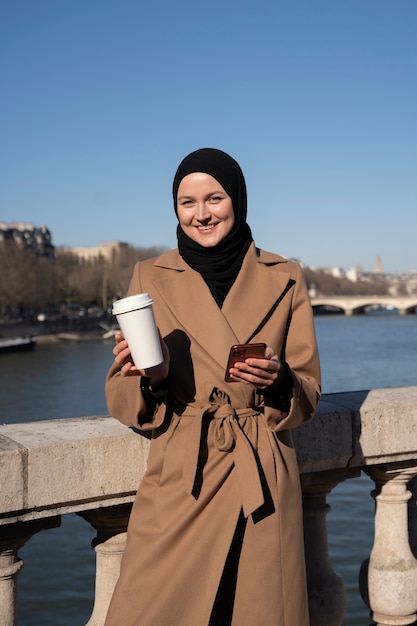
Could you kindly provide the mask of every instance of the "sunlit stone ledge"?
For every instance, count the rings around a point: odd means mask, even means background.
[[[0,493],[0,525],[92,509],[123,504],[133,501],[138,484],[145,470],[149,441],[108,416],[88,417],[50,420],[0,426],[0,466],[2,486]]]
[[[2,487],[0,491],[0,525],[131,502],[146,466],[149,441],[109,416],[96,416],[0,425],[0,467]],[[417,387],[405,387],[323,395],[314,420],[293,431],[301,474],[341,469],[351,469],[388,463],[402,463],[417,459]]]
[[[343,468],[362,468],[380,464],[413,461],[417,461],[417,387],[401,387],[397,388],[376,389],[323,395],[314,419],[310,422],[293,431],[294,441],[297,451],[301,474]]]
[[[336,485],[365,471],[375,483],[375,541],[369,558],[357,566],[361,592],[378,626],[404,626],[415,623],[417,616],[417,595],[414,590],[417,570],[415,531],[416,506],[409,506],[417,471],[417,386],[324,395],[313,420],[294,431],[294,441],[299,461],[303,495],[305,544],[310,616],[310,626],[342,626],[346,608],[346,591],[343,583],[331,567],[327,545],[326,516],[329,510],[326,497]],[[61,514],[80,513],[98,532],[93,544],[96,551],[96,584],[94,609],[87,626],[103,626],[108,606],[118,575],[131,503],[146,466],[149,440],[108,416],[95,416],[23,423],[0,426],[0,609],[4,626],[16,626],[17,576],[23,564],[17,552],[34,534],[60,525]]]

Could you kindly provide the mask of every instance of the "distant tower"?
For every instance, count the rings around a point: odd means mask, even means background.
[[[383,269],[381,257],[379,255],[376,260],[375,269],[375,273],[380,274],[384,273],[383,272]]]

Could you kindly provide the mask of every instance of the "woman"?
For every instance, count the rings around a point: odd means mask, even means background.
[[[173,184],[174,204],[179,223],[177,228],[178,248],[136,265],[128,293],[148,292],[154,300],[155,315],[162,339],[164,362],[155,368],[141,372],[134,367],[127,342],[119,335],[114,349],[115,361],[107,376],[106,389],[109,411],[124,424],[153,432],[146,474],[141,482],[129,523],[127,544],[118,581],[106,621],[107,626],[303,626],[309,625],[304,562],[301,496],[297,463],[289,430],[310,419],[320,397],[320,371],[311,307],[300,267],[280,256],[256,249],[246,219],[246,185],[238,162],[220,150],[202,149],[189,154],[178,167]],[[225,382],[225,369],[232,344],[265,342],[265,357],[233,363],[229,370],[231,382]]]

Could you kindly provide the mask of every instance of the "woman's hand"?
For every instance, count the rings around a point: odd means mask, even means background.
[[[122,335],[117,333],[115,336],[116,344],[113,349],[113,353],[115,356],[115,361],[121,368],[122,375],[133,376],[146,376],[150,378],[150,384],[153,389],[157,389],[168,376],[170,363],[170,357],[168,348],[166,344],[160,336],[161,346],[164,359],[162,363],[151,368],[143,369],[139,369],[135,366],[131,355],[131,351],[128,342],[124,339]]]
[[[243,362],[236,362],[233,367],[229,370],[231,376],[235,381],[249,384],[261,390],[273,385],[278,387],[279,375],[282,365],[275,352],[271,347],[267,346],[264,358],[248,358]]]

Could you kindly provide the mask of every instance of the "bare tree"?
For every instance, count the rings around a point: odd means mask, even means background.
[[[158,256],[165,250],[161,247],[137,248],[129,245],[117,247],[111,252],[110,258],[101,255],[88,261],[69,251],[56,250],[55,259],[38,254],[32,249],[19,246],[14,240],[0,241],[0,316],[10,314],[14,316],[23,314],[58,311],[73,306],[88,308],[93,306],[103,311],[108,311],[113,301],[126,295],[135,262]],[[361,277],[354,283],[345,277],[337,278],[322,270],[318,271],[305,267],[303,271],[309,287],[314,286],[317,292],[323,295],[381,295],[388,292],[389,284],[383,277],[376,274]]]

